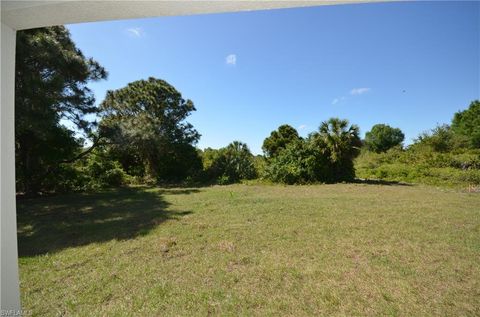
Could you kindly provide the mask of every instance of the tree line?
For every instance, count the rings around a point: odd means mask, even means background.
[[[286,184],[350,181],[355,179],[355,159],[363,152],[384,153],[394,149],[409,150],[403,148],[404,135],[400,129],[383,124],[375,125],[362,141],[358,127],[344,119],[332,118],[320,124],[318,130],[303,139],[290,125],[282,125],[268,136],[263,143],[264,156],[253,156],[245,142],[235,141],[223,148],[201,150],[196,147],[201,135],[186,119],[196,110],[195,105],[166,81],[155,78],[137,80],[119,89],[107,92],[105,99],[97,106],[92,91],[87,87],[88,82],[106,80],[108,72],[94,59],[85,57],[72,40],[67,29],[61,26],[22,31],[17,33],[15,96],[15,131],[17,191],[28,194],[47,192],[94,189],[125,184],[196,182],[226,184],[248,179],[261,178]],[[439,126],[430,133],[423,133],[410,148],[429,147],[438,152],[480,149],[480,102],[474,101],[467,110],[455,114],[451,125]],[[67,129],[64,119],[73,126]]]

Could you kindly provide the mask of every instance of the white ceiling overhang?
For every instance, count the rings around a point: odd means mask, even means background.
[[[1,0],[1,21],[12,28],[18,30],[55,25],[98,21],[128,19],[163,16],[171,16],[245,11],[314,6],[346,4],[351,3],[384,2],[392,0],[371,0],[323,1],[313,0],[309,1],[301,0],[297,1],[287,0],[199,0],[154,1],[134,0],[100,1],[81,1],[75,0],[53,1],[7,1]]]

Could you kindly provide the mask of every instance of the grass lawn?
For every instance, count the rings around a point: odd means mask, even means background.
[[[103,315],[126,316],[173,315],[181,316],[200,315],[309,315],[480,316],[480,194],[418,186],[353,184],[306,186],[233,185],[198,188],[127,188],[92,194],[77,194],[18,201],[18,215],[22,308],[32,310],[34,315]]]

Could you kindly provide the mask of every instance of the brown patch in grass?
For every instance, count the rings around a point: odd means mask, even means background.
[[[159,240],[158,245],[159,250],[164,253],[166,253],[170,251],[176,244],[177,246],[177,242],[176,238],[172,237],[168,238]]]
[[[231,253],[235,251],[235,245],[230,241],[223,240],[218,243],[218,248],[222,251]]]

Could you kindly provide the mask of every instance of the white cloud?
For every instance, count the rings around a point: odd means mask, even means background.
[[[333,99],[331,104],[334,105],[347,99],[345,96],[340,96],[342,97],[336,98]]]
[[[360,95],[368,92],[372,89],[368,88],[355,88],[350,91],[351,96],[352,95]]]
[[[350,91],[350,95],[361,95],[371,91],[371,88],[355,88]],[[342,96],[340,97],[334,98],[331,103],[333,105],[343,102],[349,97],[345,96]]]
[[[303,129],[307,128],[307,125],[303,124],[299,126],[298,127],[299,130],[303,130]]]
[[[141,37],[145,36],[145,33],[142,28],[138,27],[134,27],[136,28],[129,28],[126,30],[129,35],[135,37]]]
[[[228,54],[230,55],[226,56],[225,61],[227,65],[233,65],[235,66],[237,61],[237,57],[236,54]]]

